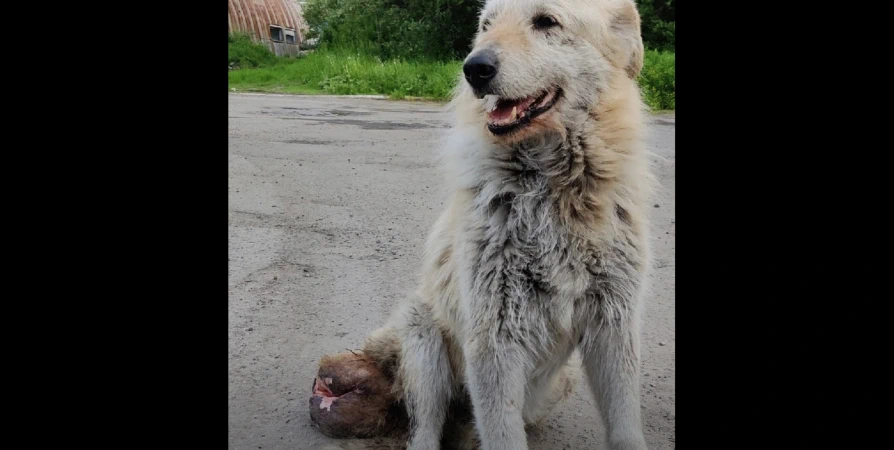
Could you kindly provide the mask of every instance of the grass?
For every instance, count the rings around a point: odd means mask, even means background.
[[[253,44],[244,37],[229,38],[229,63],[240,68],[228,72],[228,88],[241,91],[274,92],[300,94],[330,94],[345,95],[368,94],[383,94],[395,99],[413,97],[444,101],[449,98],[461,68],[461,62],[414,61],[396,60],[383,61],[372,56],[340,49],[322,49],[300,58],[277,58],[263,47]],[[644,99],[653,110],[671,110],[675,108],[675,75],[674,71],[675,54],[666,52],[647,51],[640,81]]]
[[[254,68],[272,66],[278,63],[279,59],[265,47],[254,43],[250,40],[248,36],[240,34],[228,34],[228,64],[240,68]]]
[[[460,62],[410,61],[398,60],[382,61],[375,57],[342,50],[320,50],[296,59],[281,58],[272,63],[264,63],[254,68],[233,70],[228,73],[228,87],[235,90],[292,93],[323,93],[343,95],[370,94],[382,94],[394,98],[417,97],[444,101],[449,97],[461,67]]]

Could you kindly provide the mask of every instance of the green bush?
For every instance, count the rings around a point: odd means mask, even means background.
[[[658,50],[662,50],[675,51],[675,7],[674,0],[636,0],[637,5],[641,18],[641,31],[644,44],[647,48]]]
[[[311,29],[320,31],[322,41],[336,47],[349,49],[378,56],[385,59],[406,58],[446,61],[465,57],[477,28],[477,17],[481,4],[476,0],[310,0],[304,8],[304,16]]]
[[[304,9],[304,16],[311,29],[311,33],[321,33],[322,41],[340,48],[347,48],[388,59],[397,57],[445,60],[464,58],[468,52],[477,27],[481,2],[477,0],[309,0]],[[675,51],[675,0],[636,0],[642,21],[642,34],[645,46],[651,49]]]
[[[441,76],[444,67],[459,67],[455,61],[463,59],[468,52],[477,27],[477,16],[482,3],[477,0],[310,0],[304,8],[305,17],[312,31],[321,35],[321,51],[328,58],[338,58],[350,55],[355,58],[337,69],[331,67],[314,75],[328,74],[313,83],[315,87],[333,93],[383,93],[394,96],[408,95],[441,98],[447,97],[455,78]],[[647,49],[660,50],[647,52],[645,65],[640,81],[645,101],[654,109],[673,109],[675,105],[675,0],[635,0],[641,15],[643,41]],[[317,64],[324,59],[310,58],[298,65],[307,68]],[[435,70],[437,74],[425,72],[439,61],[449,64]],[[396,78],[390,81],[380,78],[387,73]],[[302,89],[311,89],[310,85],[302,82]]]
[[[248,36],[243,34],[228,34],[228,65],[238,68],[255,68],[275,65],[279,59],[265,46],[252,42]]]
[[[675,110],[675,54],[671,52],[651,51],[645,52],[644,66],[639,78],[639,82],[643,95],[644,101],[654,110]]]

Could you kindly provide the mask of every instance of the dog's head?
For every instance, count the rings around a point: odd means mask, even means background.
[[[643,48],[640,33],[640,19],[633,0],[488,0],[481,13],[478,32],[472,50],[464,62],[463,73],[465,79],[459,95],[479,99],[479,119],[497,140],[513,142],[551,130],[563,130],[576,111],[590,111],[618,77],[636,78],[642,66]]]

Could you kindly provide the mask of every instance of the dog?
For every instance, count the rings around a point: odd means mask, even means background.
[[[386,324],[368,337],[362,350],[385,369],[410,418],[409,450],[439,450],[451,404],[465,400],[471,404],[476,444],[486,450],[527,450],[526,426],[546,418],[573,389],[574,371],[582,369],[602,413],[610,450],[646,450],[640,407],[640,315],[650,267],[648,208],[653,183],[643,142],[645,111],[636,82],[644,61],[639,16],[633,0],[488,0],[481,11],[478,31],[450,105],[456,120],[442,155],[450,200],[427,240],[419,290],[403,302]],[[569,362],[576,349],[581,365]]]

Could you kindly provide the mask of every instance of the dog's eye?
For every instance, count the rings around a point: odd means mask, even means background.
[[[543,30],[552,28],[558,25],[558,22],[553,18],[549,16],[545,15],[538,15],[532,20],[533,25],[536,29]]]
[[[490,22],[489,20],[485,20],[482,25],[482,31],[487,31],[488,27],[490,26]]]

